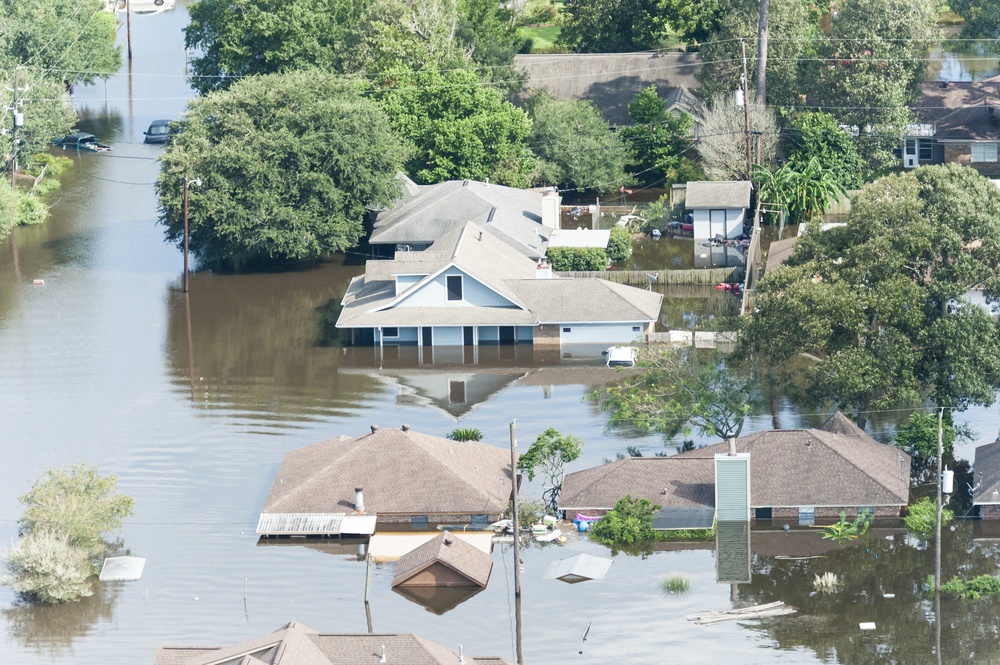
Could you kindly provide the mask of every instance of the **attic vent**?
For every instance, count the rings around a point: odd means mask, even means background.
[[[443,540],[443,544],[446,546],[451,546],[453,542],[453,540],[450,536],[446,536]]]
[[[408,424],[403,424],[401,429],[402,429],[403,432],[408,433],[410,430],[410,425]]]
[[[372,434],[376,433],[379,429],[379,427],[380,426],[372,424],[370,429]]]

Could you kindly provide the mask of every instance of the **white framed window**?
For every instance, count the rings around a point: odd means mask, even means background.
[[[390,338],[397,338],[399,335],[399,331],[397,327],[384,327],[383,330],[383,337]]]
[[[448,301],[461,301],[463,298],[463,283],[461,275],[449,275],[446,280],[447,292],[447,297]]]
[[[998,157],[997,142],[976,142],[970,144],[971,152],[971,160],[973,163],[998,162]]]

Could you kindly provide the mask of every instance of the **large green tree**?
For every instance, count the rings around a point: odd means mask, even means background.
[[[563,23],[557,42],[577,52],[626,52],[655,48],[663,37],[667,24],[662,0],[568,0],[562,9]]]
[[[987,311],[964,300],[970,289],[981,289],[988,299],[1000,298],[1000,190],[972,169],[951,165],[920,168],[907,173],[884,177],[865,186],[852,200],[852,210],[846,227],[823,232],[815,229],[802,237],[788,265],[767,273],[757,287],[754,311],[745,319],[741,344],[744,351],[753,350],[766,366],[779,367],[802,352],[816,360],[808,371],[809,392],[816,403],[830,401],[855,412],[858,423],[863,425],[870,411],[916,402],[927,397],[939,405],[963,409],[973,404],[992,405],[1000,379],[1000,332]]]
[[[419,183],[433,183],[453,179],[471,179],[518,187],[529,186],[538,163],[527,145],[532,124],[526,113],[506,100],[500,91],[484,82],[476,72],[467,70],[434,71],[428,70],[418,72],[397,70],[386,73],[375,85],[375,96],[389,117],[394,129],[413,149],[405,170]]]
[[[632,152],[633,160],[631,167],[636,179],[647,185],[657,185],[667,188],[674,183],[700,179],[705,175],[689,150],[692,144],[692,118],[684,113],[674,114],[666,110],[667,102],[659,96],[655,86],[651,85],[639,93],[636,98],[628,104],[628,113],[632,125],[621,127],[618,131]]]
[[[857,189],[863,184],[867,166],[857,149],[854,138],[844,129],[832,114],[821,112],[804,112],[795,115],[789,119],[786,130],[787,140],[786,152],[789,162],[799,169],[813,158],[817,158],[822,166],[831,170],[834,178],[845,189]]]
[[[366,204],[388,205],[398,193],[396,175],[406,153],[379,107],[362,96],[355,85],[316,70],[252,77],[237,82],[229,90],[216,92],[192,102],[176,137],[162,157],[161,173],[156,184],[166,239],[180,245],[183,233],[182,194],[185,176],[201,179],[200,187],[190,187],[190,245],[194,254],[211,266],[237,270],[279,261],[310,259],[354,246],[362,236]]]
[[[1000,3],[996,0],[949,0],[948,7],[964,19],[964,25],[960,34],[964,38],[996,39],[1000,34]]]
[[[539,435],[526,452],[518,458],[517,468],[525,473],[529,481],[533,481],[537,472],[544,476],[543,497],[546,503],[553,511],[558,509],[558,498],[565,473],[565,466],[579,458],[582,453],[583,440],[573,435],[563,435],[553,428],[549,428]]]
[[[543,93],[531,106],[532,124],[531,142],[535,153],[540,159],[539,183],[569,188],[590,189],[609,191],[626,183],[625,165],[629,160],[629,153],[621,139],[602,118],[598,110],[588,101],[557,100]]]

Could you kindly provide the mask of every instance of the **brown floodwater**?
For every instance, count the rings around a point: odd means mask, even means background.
[[[181,253],[163,242],[152,184],[161,147],[142,145],[142,132],[152,119],[179,117],[189,97],[180,29],[188,18],[181,4],[172,13],[134,18],[134,69],[75,93],[84,129],[115,145],[110,155],[69,154],[76,163],[52,198],[52,220],[0,243],[0,416],[4,479],[0,487],[0,543],[17,538],[18,498],[47,467],[87,462],[118,476],[121,489],[136,499],[136,512],[120,533],[128,552],[148,559],[141,581],[101,584],[93,596],[73,605],[45,608],[20,605],[10,589],[0,589],[0,661],[23,663],[144,663],[160,644],[224,644],[265,633],[294,618],[321,631],[411,631],[468,653],[515,657],[516,631],[510,546],[498,545],[490,586],[474,596],[427,607],[390,590],[393,565],[375,566],[369,612],[363,602],[365,571],[354,544],[321,543],[257,546],[256,515],[285,452],[339,434],[355,435],[375,423],[443,435],[458,425],[480,428],[490,443],[506,446],[508,423],[515,419],[522,448],[548,426],[585,439],[585,452],[570,469],[591,467],[632,445],[650,455],[665,448],[658,436],[630,437],[606,431],[606,416],[585,399],[590,387],[614,377],[593,358],[547,358],[524,347],[484,350],[470,363],[463,352],[438,354],[430,363],[405,349],[395,355],[341,347],[332,324],[348,280],[360,270],[355,257],[336,258],[299,272],[231,276],[196,272],[189,297],[180,292]],[[840,548],[797,526],[787,533],[766,524],[750,536],[750,582],[730,585],[711,544],[615,553],[584,538],[524,551],[522,626],[524,663],[934,663],[939,624],[942,662],[996,662],[1000,612],[995,601],[944,601],[940,624],[922,585],[932,567],[933,549],[893,524],[881,525],[867,540]],[[965,521],[945,535],[945,576],[996,571],[1000,534]],[[691,612],[782,600],[800,609],[794,617],[699,626],[684,620]],[[606,580],[572,585],[542,578],[549,563],[581,551],[615,558]],[[704,312],[697,288],[668,292],[665,310],[683,322]],[[803,412],[786,400],[777,401],[783,426],[818,425],[828,414]],[[984,442],[996,432],[995,408],[965,414]],[[690,590],[677,596],[663,594],[659,580],[674,572],[689,577]],[[812,577],[828,571],[842,576],[837,593],[814,593]],[[905,413],[874,416],[873,426],[881,435]],[[751,417],[747,432],[771,426],[770,413]],[[859,632],[860,621],[876,621],[874,633]],[[962,444],[960,454],[970,457],[973,444]]]

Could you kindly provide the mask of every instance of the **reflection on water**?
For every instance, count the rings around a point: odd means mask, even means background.
[[[996,40],[983,39],[970,41],[946,41],[939,47],[931,49],[925,79],[929,81],[938,81],[961,82],[978,81],[995,76],[1000,72],[997,55]]]
[[[115,605],[126,582],[95,582],[93,595],[82,598],[79,602],[62,605],[44,606],[28,604],[15,604],[2,610],[9,635],[20,646],[40,654],[52,657],[62,655],[70,650],[75,639],[94,632],[103,624],[110,624],[114,618]]]

